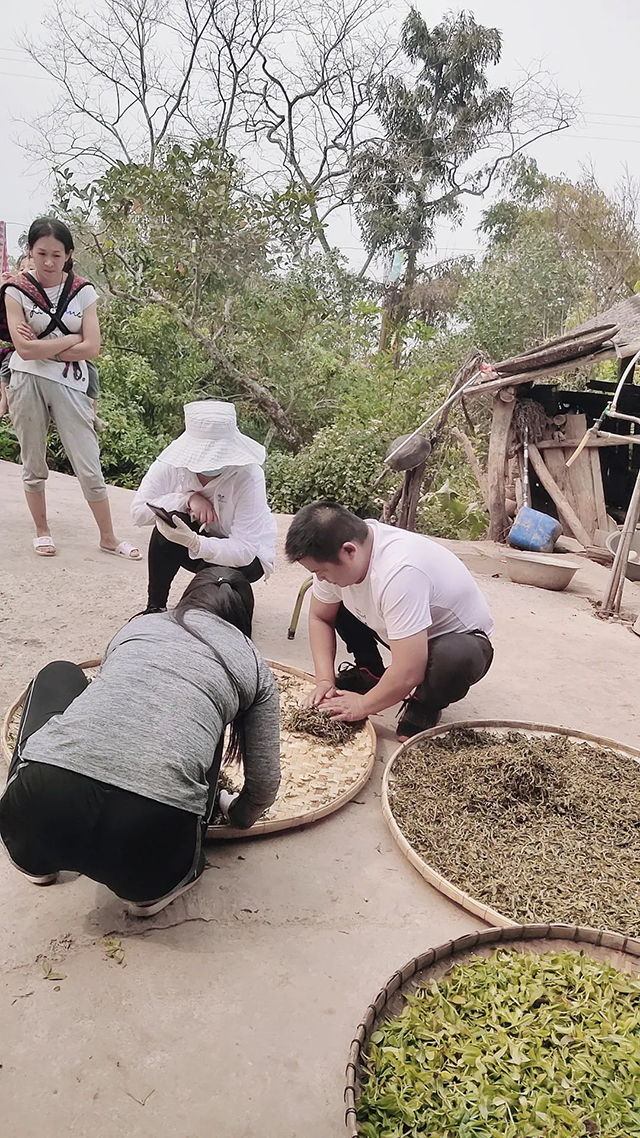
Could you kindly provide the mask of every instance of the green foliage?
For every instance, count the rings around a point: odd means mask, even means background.
[[[466,540],[476,540],[485,536],[488,528],[488,516],[483,504],[472,497],[468,500],[464,493],[459,493],[452,489],[448,477],[437,491],[433,491],[424,496],[418,508],[417,523],[417,530],[435,537]]]
[[[385,441],[380,436],[379,423],[374,421],[365,427],[356,425],[349,428],[347,424],[335,424],[319,431],[311,443],[296,455],[273,453],[268,458],[266,472],[270,504],[276,512],[292,513],[309,502],[325,497],[339,501],[355,512],[366,513],[377,508],[372,490],[373,482],[380,471],[386,447]]]
[[[415,344],[406,368],[399,373],[385,356],[377,356],[349,390],[337,421],[330,427],[321,429],[297,455],[273,453],[268,458],[266,472],[271,504],[278,512],[293,512],[308,502],[325,497],[338,499],[356,512],[379,516],[382,505],[402,477],[390,472],[375,492],[372,486],[384,468],[383,460],[392,439],[411,430],[442,402],[450,386],[452,374],[465,350],[463,337],[443,335]],[[426,494],[418,508],[417,529],[436,537],[474,539],[485,535],[488,521],[475,480],[457,444],[446,434],[430,458],[428,471],[432,486],[440,488]],[[481,462],[486,450],[485,434],[481,434],[475,445]],[[487,416],[479,421],[485,432],[489,422]]]
[[[549,236],[555,241],[559,255],[573,266],[583,294],[583,305],[590,315],[610,306],[617,300],[634,292],[640,273],[640,236],[637,223],[638,187],[628,176],[608,195],[599,185],[592,170],[586,166],[576,183],[564,178],[549,178],[542,174],[535,163],[522,157],[510,164],[504,179],[507,194],[484,212],[479,230],[489,238],[489,255],[496,249],[516,246],[524,231],[535,231]],[[531,267],[534,278],[538,268],[533,262]]]
[[[156,166],[133,163],[116,165],[84,190],[75,185],[70,170],[58,185],[59,200],[80,234],[88,251],[94,255],[96,242],[100,245],[109,278],[118,288],[144,296],[154,292],[184,308],[193,320],[200,321],[230,287],[240,287],[248,275],[267,270],[279,260],[283,245],[298,241],[304,226],[304,201],[294,190],[261,196],[247,191],[239,163],[209,138],[186,148],[176,144],[167,149]]]
[[[556,235],[526,225],[509,244],[499,244],[469,278],[460,298],[459,315],[469,321],[468,333],[471,340],[495,362],[525,350],[563,332],[567,318],[584,301],[587,285],[585,273],[558,241]]]
[[[8,461],[16,463],[20,461],[20,449],[18,441],[12,426],[7,417],[0,421],[0,460]]]
[[[366,385],[370,371],[362,355],[370,346],[373,333],[373,320],[368,288],[335,266],[330,273],[320,258],[304,258],[290,273],[250,278],[230,306],[225,326],[219,342],[241,367],[250,374],[269,376],[271,389],[304,438],[309,440],[315,431],[335,420],[352,389]],[[244,398],[239,402],[244,414],[256,416],[256,405]],[[268,420],[262,415],[255,419],[257,429],[264,435],[268,428]]]

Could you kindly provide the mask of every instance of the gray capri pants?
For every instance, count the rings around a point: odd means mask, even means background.
[[[51,421],[55,422],[62,444],[87,501],[98,501],[106,499],[108,494],[101,468],[99,444],[93,423],[94,413],[92,401],[87,395],[54,381],[22,371],[12,371],[10,384],[7,389],[9,414],[20,444],[25,492],[42,493],[49,473],[46,461],[46,447],[48,427]]]

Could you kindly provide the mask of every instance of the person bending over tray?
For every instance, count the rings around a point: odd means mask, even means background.
[[[339,504],[323,501],[303,507],[294,517],[285,542],[289,562],[299,562],[314,575],[309,627],[317,686],[306,703],[320,706],[340,721],[358,721],[403,701],[396,735],[402,741],[437,724],[443,708],[464,698],[470,687],[485,676],[494,657],[490,637],[494,626],[487,604],[467,568],[451,551],[426,537],[371,520],[364,521]],[[355,665],[342,664],[335,675],[336,632],[355,659]],[[391,664],[385,669],[378,645],[383,644],[391,650]]]
[[[171,613],[135,616],[111,641],[99,673],[91,684],[77,665],[62,661],[48,664],[29,687],[6,788],[0,802],[0,834],[13,864],[36,885],[53,885],[60,870],[73,870],[105,885],[125,901],[131,914],[143,917],[157,913],[198,881],[205,865],[202,843],[213,810],[225,730],[231,724],[230,755],[243,761],[245,782],[239,796],[220,791],[220,809],[231,826],[248,829],[275,800],[280,780],[279,697],[270,669],[250,641],[254,597],[248,580],[238,571],[208,568],[196,575]]]
[[[230,403],[207,400],[185,404],[185,432],[163,451],[147,472],[132,502],[131,512],[134,525],[155,525],[148,548],[148,601],[146,613],[164,611],[172,582],[181,566],[194,573],[211,564],[238,568],[250,583],[274,572],[276,526],[267,502],[263,469],[266,453],[264,447],[238,430],[235,407]]]

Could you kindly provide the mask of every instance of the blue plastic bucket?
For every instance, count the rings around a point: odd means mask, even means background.
[[[507,539],[509,544],[516,549],[537,552],[552,552],[556,542],[562,531],[562,526],[555,518],[528,507],[524,506],[519,510]]]

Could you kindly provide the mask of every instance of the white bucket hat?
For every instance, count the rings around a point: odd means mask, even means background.
[[[196,474],[229,466],[242,466],[250,464],[263,464],[266,457],[265,447],[240,432],[237,426],[236,410],[232,403],[208,400],[189,403],[184,406],[185,431],[158,456],[159,460],[176,467],[186,468]]]

